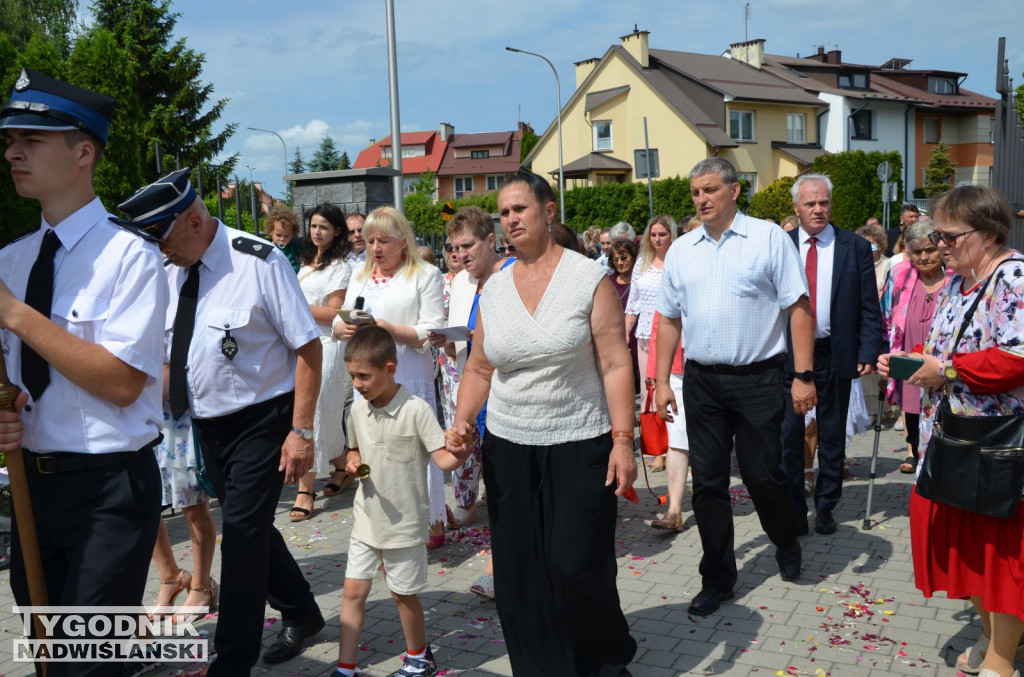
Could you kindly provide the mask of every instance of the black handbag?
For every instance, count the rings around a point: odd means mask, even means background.
[[[965,416],[951,413],[948,386],[940,402],[916,486],[917,493],[924,498],[971,512],[1007,519],[1015,514],[1024,488],[1024,415]],[[991,276],[983,285],[963,320],[952,349],[954,353],[990,281]]]

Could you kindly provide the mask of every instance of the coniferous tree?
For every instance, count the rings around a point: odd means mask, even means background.
[[[320,144],[309,164],[309,171],[314,172],[329,171],[333,171],[337,169],[340,163],[341,158],[336,148],[333,138],[329,135],[325,135],[321,140]]]
[[[346,170],[351,168],[351,162],[347,150],[342,152],[340,160],[338,167],[339,170]]]

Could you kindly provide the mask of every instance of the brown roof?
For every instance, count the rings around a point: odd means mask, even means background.
[[[492,155],[486,158],[455,157],[452,149],[446,151],[436,172],[437,176],[447,176],[511,174],[516,172],[520,165],[520,135],[519,131],[469,134],[453,134],[449,140],[449,147],[462,149],[478,147],[491,147],[502,144],[506,150],[506,155]],[[507,145],[502,143],[500,139],[508,139]],[[466,142],[462,137],[470,137]]]
[[[820,156],[826,154],[825,150],[817,144],[801,144],[789,143],[778,141],[772,141],[772,148],[794,159],[800,163],[808,166],[812,165],[815,159]]]
[[[617,159],[606,153],[592,152],[580,158],[564,165],[564,170],[567,175],[573,173],[581,174],[596,170],[632,171],[632,165],[622,160]],[[556,177],[558,173],[557,167],[548,172]]]
[[[585,112],[588,112],[598,107],[620,95],[630,90],[630,86],[626,85],[600,91],[587,93],[585,104]]]
[[[455,140],[450,142],[450,147],[456,148],[494,146],[504,146],[512,139],[513,131],[505,131],[503,132],[469,133],[455,135]]]
[[[938,94],[903,83],[874,71],[871,78],[880,87],[907,96],[915,97],[929,106],[937,108],[953,108],[987,110],[994,111],[997,101],[992,98],[960,87],[959,94]]]
[[[865,90],[841,88],[824,82],[806,74],[810,72],[830,72],[837,73],[849,65],[845,64],[829,64],[813,59],[764,54],[764,66],[765,70],[798,86],[809,92],[822,92],[844,96],[855,99],[868,100],[883,100],[901,102],[916,102],[920,100],[912,96],[903,95],[876,85],[874,73],[869,78],[869,89]]]
[[[820,106],[822,102],[815,96],[788,82],[737,60],[720,56],[652,49],[648,53],[654,59],[682,75],[698,80],[707,86],[735,99]]]

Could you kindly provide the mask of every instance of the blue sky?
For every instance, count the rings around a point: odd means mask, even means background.
[[[743,0],[692,1],[688,0],[519,0],[509,3],[486,0],[395,0],[401,117],[403,131],[437,129],[440,122],[450,122],[458,133],[514,129],[518,120],[530,121],[540,134],[555,120],[554,80],[548,65],[535,57],[504,51],[508,45],[544,54],[555,64],[561,80],[563,104],[574,92],[574,62],[602,55],[635,27],[650,32],[650,47],[720,55],[731,43],[745,40]],[[282,194],[283,155],[280,141],[272,135],[249,131],[246,127],[268,128],[284,136],[290,161],[297,145],[308,159],[327,132],[353,160],[361,149],[390,133],[385,0],[173,0],[172,9],[180,14],[175,37],[184,37],[190,47],[207,55],[202,78],[215,85],[215,96],[231,99],[221,120],[240,123],[226,151],[240,153],[240,176],[252,172],[277,197]],[[747,36],[765,39],[768,53],[807,56],[819,45],[842,50],[844,61],[878,65],[893,57],[914,59],[911,68],[937,68],[969,73],[963,87],[994,97],[997,38],[1006,35],[1011,77],[1019,85],[1024,69],[1024,3],[1013,0],[931,0],[865,0],[859,3],[801,0],[751,0]]]

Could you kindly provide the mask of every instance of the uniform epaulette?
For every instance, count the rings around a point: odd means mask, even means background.
[[[232,245],[235,250],[244,253],[255,256],[263,260],[267,259],[275,246],[271,243],[251,238],[239,236],[232,241]]]
[[[0,244],[0,249],[6,248],[6,247],[34,234],[40,230],[42,226],[38,226],[24,233],[15,239],[1,245]]]
[[[166,267],[172,264],[172,261],[170,257],[165,257],[163,260],[163,266]]]

